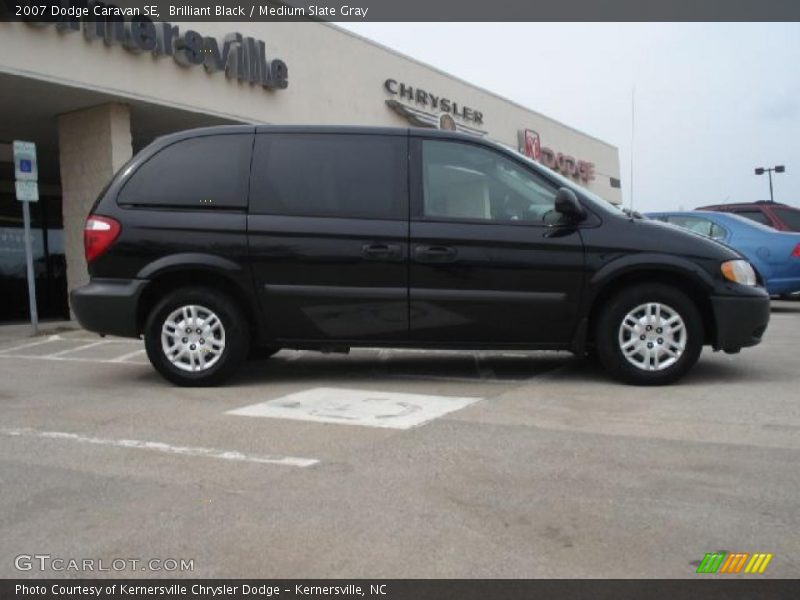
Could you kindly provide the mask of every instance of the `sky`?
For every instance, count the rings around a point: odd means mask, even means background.
[[[785,165],[786,173],[773,175],[775,200],[800,207],[800,23],[729,24],[609,23],[340,23],[345,28],[436,67],[619,147],[623,198],[627,206],[631,201],[631,161],[633,157],[633,202],[637,211],[691,209],[704,204],[769,199],[768,176],[755,176],[754,167]],[[635,114],[632,143],[631,111],[633,95]]]

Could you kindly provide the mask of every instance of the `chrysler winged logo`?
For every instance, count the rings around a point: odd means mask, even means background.
[[[413,125],[420,127],[447,129],[467,133],[478,136],[485,136],[487,131],[480,128],[483,123],[483,113],[480,111],[443,96],[438,96],[426,90],[403,83],[393,79],[387,79],[384,83],[384,90],[393,97],[385,100],[388,107],[405,118]]]

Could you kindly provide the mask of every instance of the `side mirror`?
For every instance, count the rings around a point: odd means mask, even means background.
[[[555,211],[574,221],[583,221],[587,216],[586,210],[579,201],[575,193],[570,189],[566,187],[561,187],[557,192],[555,200]]]

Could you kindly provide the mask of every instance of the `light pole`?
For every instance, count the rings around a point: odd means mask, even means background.
[[[769,177],[770,197],[770,202],[774,202],[773,191],[772,176],[772,172],[779,173],[785,172],[785,165],[778,165],[778,166],[767,168],[755,168],[755,175],[763,175],[765,171],[767,172]]]

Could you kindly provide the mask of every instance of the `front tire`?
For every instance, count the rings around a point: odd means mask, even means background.
[[[624,290],[613,296],[603,308],[595,332],[598,357],[607,371],[620,380],[634,385],[663,385],[675,382],[686,374],[697,361],[701,353],[704,339],[704,330],[701,315],[695,303],[681,291],[668,285],[652,283],[640,285]]]
[[[167,380],[181,386],[213,386],[221,383],[232,375],[246,358],[250,344],[249,328],[245,317],[237,303],[227,295],[212,288],[198,287],[186,287],[169,292],[152,310],[145,326],[145,349],[152,365]]]

